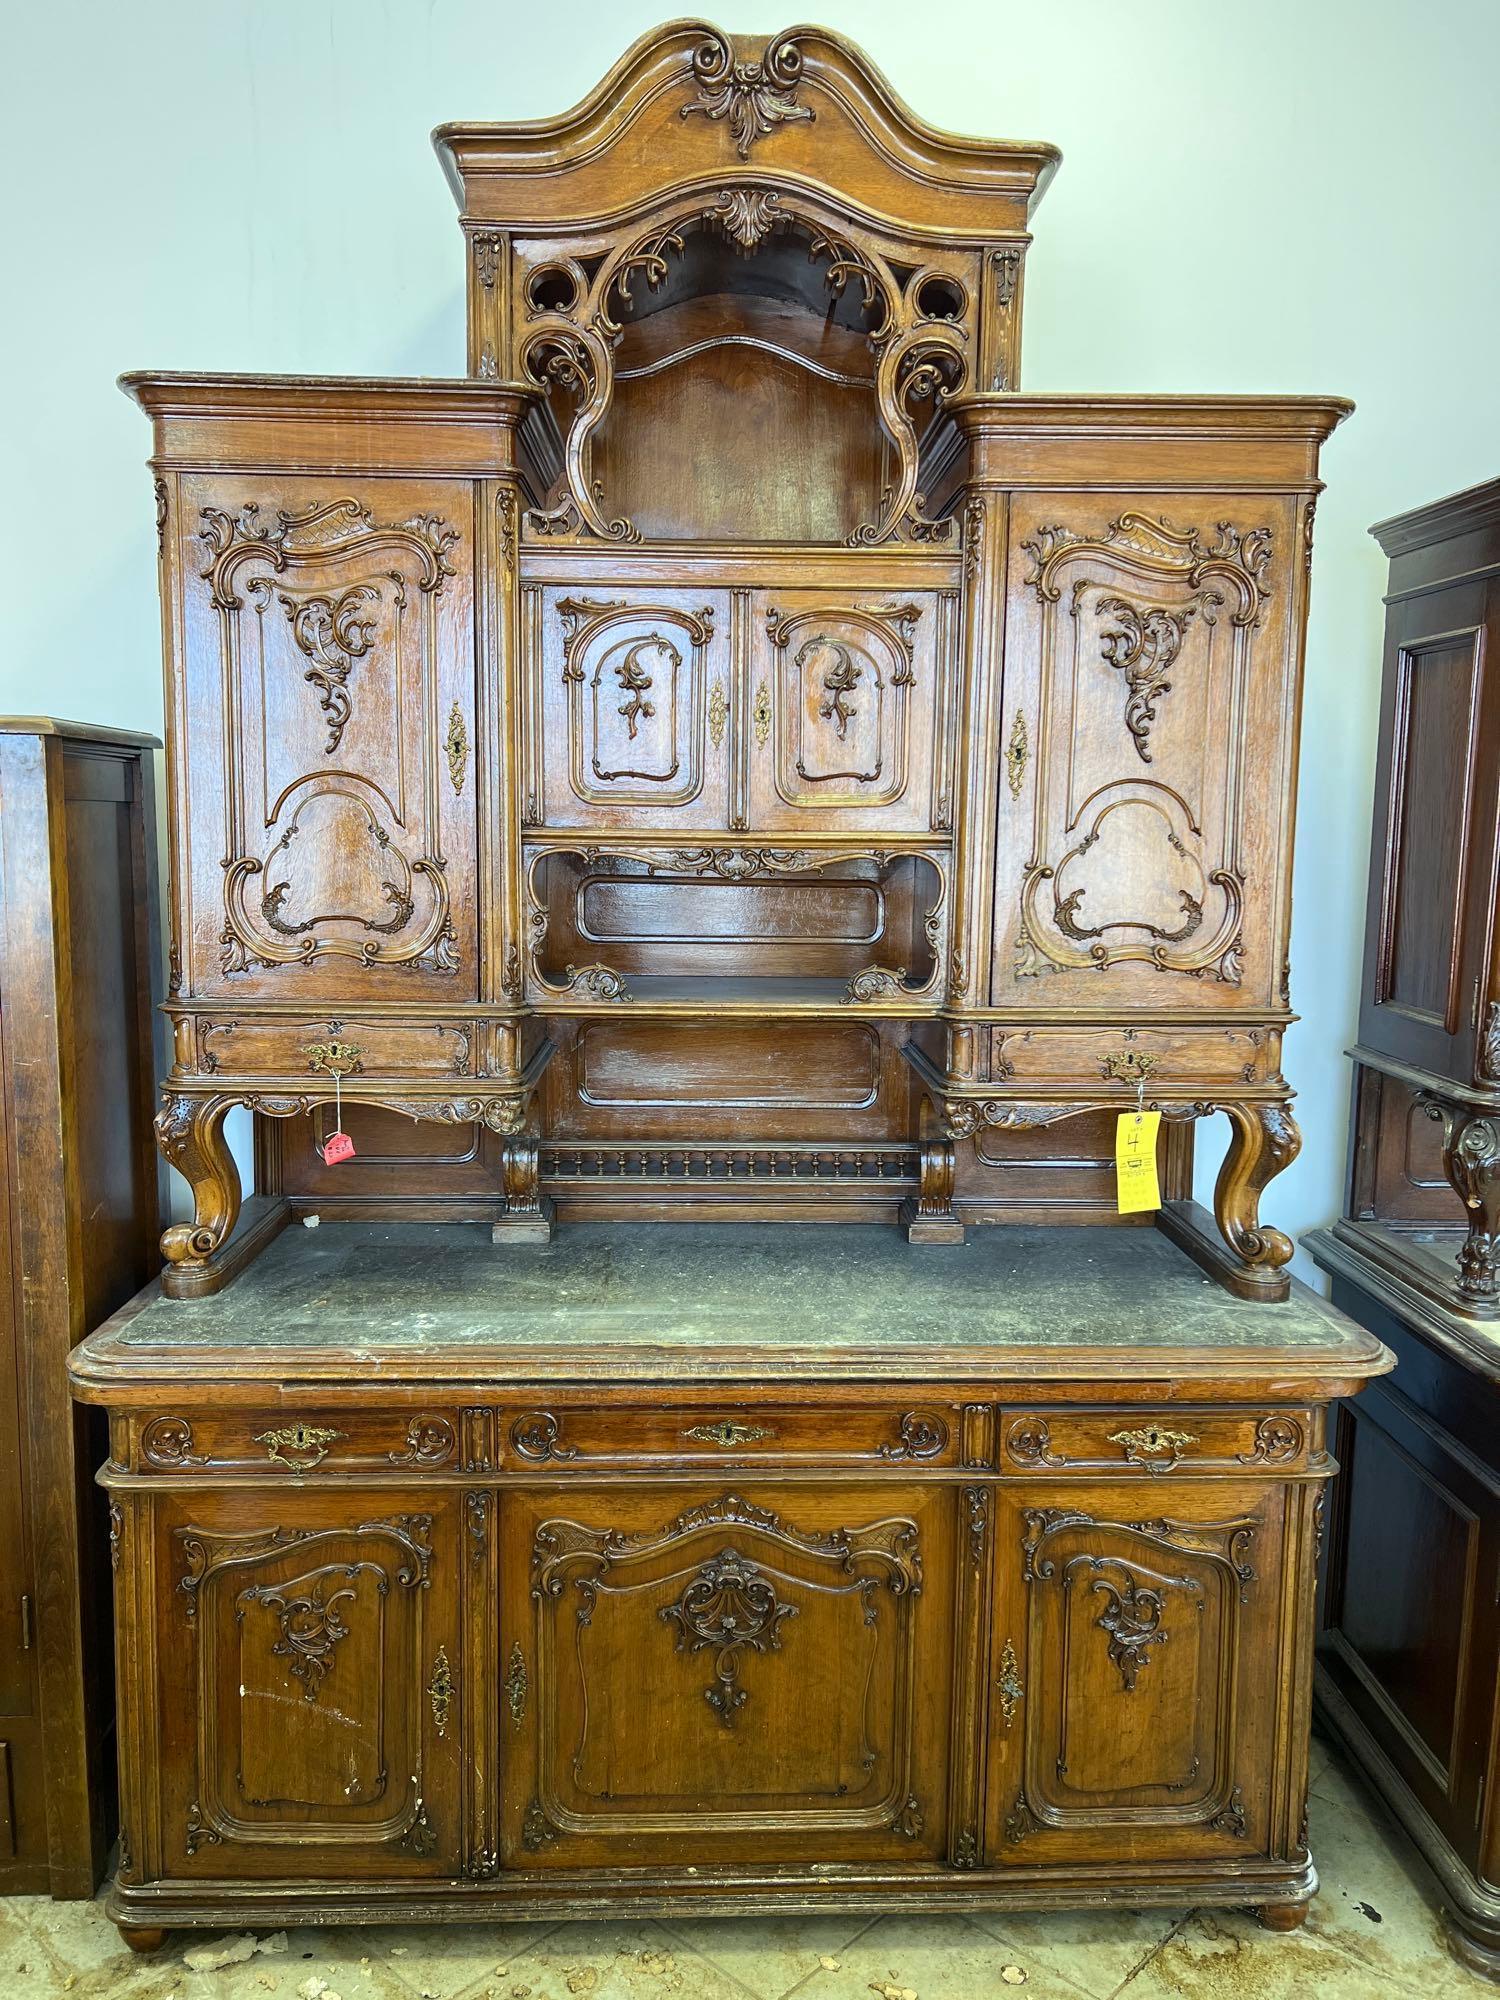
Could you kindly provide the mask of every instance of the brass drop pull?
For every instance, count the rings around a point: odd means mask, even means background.
[[[1007,1732],[1012,1727],[1017,1713],[1017,1706],[1024,1694],[1024,1684],[1019,1675],[1018,1661],[1013,1642],[1007,1639],[1002,1656],[1001,1671],[996,1684],[999,1695],[1002,1721]]]
[[[454,1694],[454,1685],[450,1664],[445,1647],[440,1646],[434,1664],[431,1678],[426,1690],[430,1701],[435,1731],[440,1738],[445,1736],[450,1707]]]
[[[266,1446],[269,1459],[299,1473],[314,1470],[326,1458],[328,1445],[346,1435],[340,1430],[300,1423],[259,1434],[252,1441]]]
[[[774,1431],[758,1426],[732,1423],[726,1419],[715,1423],[695,1426],[682,1432],[683,1439],[713,1444],[723,1450],[730,1450],[736,1446],[775,1437]]]

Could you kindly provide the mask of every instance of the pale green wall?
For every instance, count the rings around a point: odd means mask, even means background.
[[[1058,142],[1065,162],[1038,215],[1028,275],[1025,386],[1046,390],[1339,392],[1360,406],[1326,451],[1310,636],[1293,967],[1294,1002],[1304,1014],[1287,1056],[1308,1144],[1268,1207],[1296,1231],[1331,1216],[1339,1202],[1368,834],[1383,562],[1364,529],[1378,517],[1500,473],[1500,6],[1493,0],[1257,0],[1257,5],[878,0],[863,6],[824,0],[819,17],[861,40],[916,111],[942,126]],[[8,389],[0,707],[160,729],[161,709],[147,426],[112,385],[125,367],[441,374],[462,369],[461,253],[452,206],[426,135],[442,119],[532,116],[572,104],[658,10],[591,0],[519,7],[496,0],[146,0],[32,1],[9,10],[0,141],[5,157],[8,308],[0,325]],[[790,18],[758,4],[722,17],[731,29],[773,31]]]

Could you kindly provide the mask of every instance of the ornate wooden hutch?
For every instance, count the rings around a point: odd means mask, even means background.
[[[715,1173],[739,1180],[738,1214],[837,1213],[828,1197],[898,1182],[913,1240],[956,1241],[1014,1134],[1147,1100],[1175,1122],[1227,1111],[1232,1135],[1212,1221],[1180,1203],[1162,1221],[1242,1292],[1283,1297],[1289,1240],[1258,1218],[1260,1192],[1299,1147],[1282,1068],[1298,698],[1319,445],[1349,407],[1335,399],[1031,397],[1017,391],[1028,216],[1058,161],[1052,147],[954,138],[916,120],[853,46],[815,27],[757,42],[686,21],[644,37],[574,112],[538,123],[446,126],[435,137],[466,235],[470,380],[385,382],[134,375],[125,385],[153,419],[168,681],[175,1055],[158,1131],[194,1190],[195,1217],[165,1235],[169,1293],[215,1290],[241,1198],[222,1123],[232,1104],[287,1119],[341,1098],[502,1136],[497,1235],[534,1238],[551,1227],[543,1166],[566,1155],[618,1183],[622,1213],[682,1215]]]

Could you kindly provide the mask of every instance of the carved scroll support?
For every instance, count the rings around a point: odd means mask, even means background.
[[[554,1209],[551,1200],[541,1192],[539,1135],[534,1119],[527,1130],[509,1137],[502,1150],[502,1183],[506,1210],[492,1225],[492,1241],[497,1244],[546,1243],[551,1239]]]
[[[919,1177],[916,1195],[903,1202],[898,1217],[910,1244],[961,1245],[965,1236],[964,1226],[953,1206],[956,1171],[956,1151],[953,1139],[944,1130],[931,1101],[924,1098],[921,1115],[921,1135],[919,1141]]]
[[[1424,1095],[1420,1102],[1425,1114],[1443,1125],[1442,1154],[1444,1172],[1465,1207],[1469,1232],[1458,1253],[1457,1291],[1463,1304],[1483,1312],[1500,1308],[1500,1117]]]
[[[1302,1138],[1289,1107],[1281,1102],[1258,1105],[1231,1104],[1224,1107],[1231,1124],[1232,1140],[1215,1188],[1214,1209],[1219,1228],[1228,1246],[1250,1271],[1275,1277],[1294,1254],[1292,1241],[1284,1232],[1259,1222],[1259,1200],[1268,1182],[1297,1158]]]
[[[170,1094],[155,1120],[156,1141],[165,1159],[190,1183],[195,1212],[191,1223],[173,1223],[161,1236],[163,1292],[169,1297],[190,1297],[218,1289],[224,1278],[215,1272],[213,1261],[230,1236],[241,1207],[241,1188],[238,1171],[224,1135],[224,1119],[235,1099],[225,1096],[198,1098]]]

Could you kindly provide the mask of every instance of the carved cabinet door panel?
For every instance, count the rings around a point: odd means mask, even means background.
[[[345,995],[463,999],[476,994],[475,684],[471,487],[459,482],[253,478],[186,480],[184,519],[195,525],[179,551],[184,643],[176,690],[178,852],[188,857],[192,911],[192,989],[311,1000]]]
[[[1176,1488],[1160,1493],[1161,1517],[1143,1521],[1141,1490],[1089,1486],[1061,1496],[1057,1489],[1008,1495],[1002,1507],[994,1641],[999,1726],[992,1733],[989,1850],[995,1858],[1022,1865],[1117,1855],[1124,1835],[1138,1854],[1265,1853],[1269,1834],[1282,1624],[1282,1504],[1280,1490]]]
[[[501,1650],[509,1664],[507,1750],[502,1767],[502,1857],[513,1868],[598,1867],[649,1857],[666,1865],[823,1858],[908,1863],[938,1854],[944,1837],[952,1621],[952,1516],[942,1487],[755,1487],[754,1497],[659,1487],[539,1493],[507,1503]]]
[[[1302,552],[1291,502],[1280,498],[1173,494],[1101,501],[1097,495],[1027,494],[1013,500],[1001,702],[992,1003],[1222,1009],[1282,1002],[1297,672],[1293,593],[1301,587]]]
[[[924,832],[948,826],[948,787],[934,785],[934,743],[940,728],[940,672],[945,676],[949,643],[946,597],[787,590],[753,595],[745,691],[750,823],[756,830],[806,829],[819,825]]]
[[[158,1593],[156,1633],[162,1870],[167,1875],[422,1877],[455,1872],[458,1853],[459,1629],[456,1528],[451,1500],[428,1493],[273,1493],[261,1488],[238,1498],[186,1493],[157,1502],[153,1560],[158,1578],[175,1580]]]
[[[617,583],[531,585],[526,590],[522,639],[527,690],[528,735],[522,793],[524,822],[561,827],[642,828],[671,817],[688,826],[715,829],[725,826],[730,694],[727,594],[693,585],[659,586],[647,578]]]

